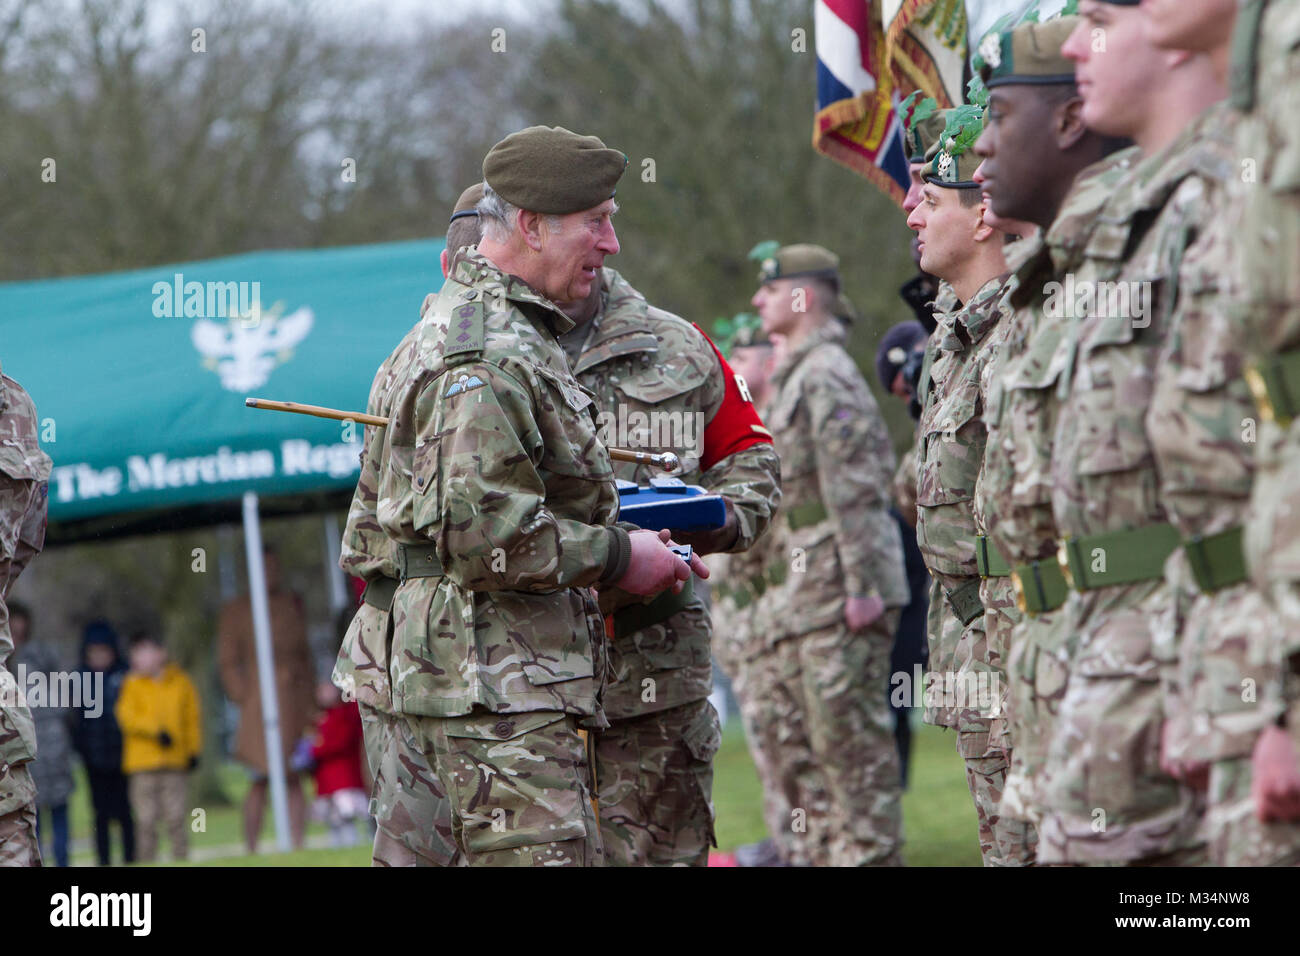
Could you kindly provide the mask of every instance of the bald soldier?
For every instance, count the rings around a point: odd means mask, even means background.
[[[36,409],[27,393],[12,379],[0,373],[0,866],[41,866],[41,858],[36,832],[35,786],[28,765],[38,755],[33,719],[19,686],[6,665],[14,647],[9,628],[8,597],[11,586],[44,544],[48,501],[47,484],[53,463],[38,445]]]
[[[1021,220],[1039,227],[1039,235],[1023,241],[1009,302],[1013,311],[996,354],[984,372],[986,446],[974,503],[989,537],[989,548],[1010,571],[1017,605],[986,608],[985,627],[991,632],[1006,628],[1007,721],[1014,746],[1001,811],[1033,823],[1039,818],[1034,790],[1041,782],[1044,754],[1065,688],[1071,633],[1067,618],[1056,612],[1066,599],[1066,586],[1056,559],[1057,533],[1051,509],[1050,484],[1043,480],[1051,454],[1054,404],[1049,400],[1059,370],[1052,362],[1064,325],[1044,313],[1050,281],[1072,270],[1073,257],[1096,224],[1096,212],[1127,168],[1131,153],[1108,156],[1121,144],[1085,127],[1072,64],[1059,48],[1077,24],[1076,18],[1060,18],[1040,23],[1024,23],[985,39],[980,46],[988,57],[980,73],[988,91],[987,125],[973,148],[982,161],[976,175],[990,210],[1000,219]]]
[[[390,675],[391,603],[399,582],[396,547],[379,526],[376,514],[383,429],[367,425],[361,457],[361,470],[342,539],[340,568],[367,583],[361,602],[344,637],[332,677],[336,686],[357,700],[362,719],[366,754],[374,784],[371,811],[377,823],[372,863],[380,866],[447,865],[455,853],[447,827],[446,795],[403,720],[394,715]],[[394,381],[402,379],[415,355],[418,322],[379,368],[372,384],[366,413],[383,417],[389,414],[389,395]],[[444,279],[449,272],[450,254],[479,240],[476,206],[483,193],[481,182],[465,189],[452,210],[441,260]],[[437,297],[431,293],[420,308],[422,316]]]
[[[1294,64],[1294,44],[1300,37],[1300,18],[1275,6],[1270,20],[1261,4],[1243,8],[1231,105],[1241,111],[1257,91],[1264,111],[1252,110],[1238,130],[1233,174],[1249,161],[1261,165],[1258,181],[1230,175],[1199,238],[1184,251],[1178,279],[1183,290],[1156,368],[1153,399],[1146,423],[1160,471],[1162,501],[1184,541],[1165,567],[1180,602],[1179,667],[1165,727],[1164,767],[1207,792],[1206,833],[1211,864],[1220,865],[1300,865],[1300,783],[1293,707],[1299,695],[1289,684],[1297,672],[1296,618],[1280,613],[1291,602],[1285,585],[1279,589],[1271,575],[1284,560],[1261,561],[1254,581],[1249,575],[1242,541],[1254,487],[1258,504],[1256,530],[1289,548],[1286,500],[1294,496],[1294,485],[1277,485],[1278,414],[1267,400],[1258,410],[1243,369],[1256,376],[1286,349],[1273,335],[1289,322],[1294,336],[1300,287],[1292,279],[1288,294],[1283,265],[1300,254],[1300,206],[1286,188],[1275,190],[1277,168],[1300,154],[1287,122],[1276,123],[1271,107],[1293,114],[1297,84],[1294,76],[1267,75],[1266,65]],[[1219,80],[1228,80],[1231,32],[1237,5],[1231,0],[1190,0],[1148,5],[1150,36],[1159,47],[1189,50],[1208,57]],[[1291,99],[1276,100],[1278,83],[1290,86]],[[1268,357],[1258,366],[1256,348]],[[1263,481],[1256,481],[1257,453]],[[1269,488],[1275,500],[1258,496]]]
[[[420,322],[413,361],[390,395],[391,423],[384,429],[377,512],[381,527],[396,542],[399,585],[393,598],[392,699],[446,795],[454,863],[473,865],[588,865],[602,862],[585,731],[607,725],[598,695],[609,673],[604,628],[593,586],[611,587],[646,596],[684,587],[692,574],[709,573],[697,556],[688,564],[669,549],[666,535],[615,526],[618,501],[610,459],[599,437],[591,396],[573,378],[558,338],[573,323],[555,304],[587,298],[606,257],[620,250],[612,224],[615,187],[627,164],[624,154],[562,128],[530,127],[498,142],[485,158],[481,215],[494,214],[477,249],[459,249],[451,258],[451,274]]]
[[[1203,860],[1200,798],[1159,767],[1159,741],[1166,708],[1161,683],[1171,672],[1178,648],[1161,620],[1173,607],[1173,594],[1164,581],[1164,565],[1180,538],[1157,494],[1159,480],[1143,421],[1150,405],[1153,367],[1183,290],[1176,281],[1180,255],[1206,224],[1207,198],[1225,177],[1222,143],[1228,130],[1221,110],[1205,110],[1223,95],[1206,57],[1156,52],[1150,44],[1146,14],[1134,4],[1081,0],[1079,24],[1061,49],[1075,63],[1084,123],[1101,134],[1132,138],[1139,151],[1137,164],[1112,191],[1097,216],[1099,221],[1050,306],[1067,327],[1053,361],[1061,362],[1056,392],[1055,433],[1049,478],[1062,574],[1071,589],[1063,612],[1077,635],[1068,682],[1047,752],[1039,851],[1040,862],[1127,865],[1189,865]],[[1099,29],[1107,38],[1103,49],[1092,41]]]
[[[560,305],[575,327],[559,336],[577,380],[594,398],[605,443],[634,449],[674,451],[682,462],[674,477],[721,497],[727,513],[724,526],[713,531],[673,532],[675,540],[692,545],[697,554],[747,551],[766,530],[780,500],[780,467],[771,437],[754,408],[751,394],[699,327],[649,304],[618,272],[604,266],[586,299]],[[602,701],[610,726],[595,734],[595,772],[599,797],[599,822],[608,865],[705,865],[713,839],[712,761],[722,738],[717,714],[708,699],[713,687],[710,610],[691,588],[648,601],[604,588],[600,599],[612,630],[609,676]],[[615,477],[645,485],[664,472],[648,465],[620,462],[615,465]]]
[[[848,328],[835,314],[841,294],[838,257],[818,245],[786,245],[761,264],[761,285],[752,300],[767,334],[784,336],[784,351],[774,372],[767,420],[782,460],[783,506],[769,546],[773,559],[767,571],[773,665],[780,674],[766,703],[773,713],[763,722],[772,736],[762,747],[773,756],[792,819],[786,822],[797,858],[786,862],[838,865],[899,865],[901,861],[900,779],[890,713],[884,692],[899,609],[910,601],[898,528],[889,510],[888,487],[894,464],[893,449],[873,395],[844,347]]]
[[[1006,648],[998,642],[1006,635],[999,629],[990,641],[985,624],[985,601],[1006,605],[1008,585],[1004,577],[994,577],[974,499],[985,448],[983,371],[995,352],[999,326],[1007,323],[1005,235],[984,223],[981,188],[972,178],[980,159],[970,148],[982,130],[981,110],[965,105],[954,110],[941,137],[941,149],[927,168],[923,198],[907,222],[920,237],[923,269],[949,281],[961,306],[938,323],[938,354],[930,371],[930,387],[923,400],[918,463],[917,539],[933,579],[930,603],[931,672],[927,677],[927,705],[939,698],[957,734],[956,746],[965,763],[968,784],[976,808],[982,858],[987,866],[1025,865],[1033,860],[1033,829],[999,811],[1012,749],[1006,734],[991,740],[992,720],[1000,714]],[[938,648],[953,648],[950,658],[936,660]]]

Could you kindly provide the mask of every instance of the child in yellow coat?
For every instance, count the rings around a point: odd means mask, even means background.
[[[200,749],[199,705],[195,686],[180,668],[168,661],[166,649],[158,638],[148,633],[137,633],[130,642],[130,674],[125,678],[115,711],[123,736],[123,772],[127,775],[129,798],[136,821],[137,859],[147,862],[155,859],[157,851],[157,827],[160,822],[168,828],[174,860],[185,860],[188,847],[187,809],[188,803],[187,773],[195,767]]]

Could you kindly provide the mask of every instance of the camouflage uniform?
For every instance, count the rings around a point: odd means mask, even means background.
[[[455,862],[476,865],[581,865],[599,861],[601,854],[581,725],[603,725],[598,695],[606,677],[604,627],[591,586],[621,574],[627,563],[627,533],[611,527],[619,505],[608,454],[598,439],[591,396],[573,379],[556,335],[573,325],[551,302],[471,249],[456,253],[450,276],[418,328],[415,356],[404,380],[395,384],[383,437],[377,500],[380,527],[399,545],[397,566],[404,579],[394,595],[390,670],[393,701],[447,797]]]
[[[1045,805],[1039,853],[1044,863],[1186,863],[1198,861],[1202,800],[1159,767],[1161,733],[1165,715],[1161,683],[1176,664],[1176,644],[1177,624],[1168,624],[1173,595],[1158,567],[1178,541],[1158,494],[1159,478],[1143,420],[1151,404],[1154,364],[1165,337],[1183,248],[1209,220],[1207,203],[1224,144],[1215,140],[1224,123],[1220,109],[1199,116],[1167,149],[1143,160],[1113,192],[1083,250],[1074,288],[1096,290],[1096,303],[1115,301],[1104,282],[1150,290],[1144,322],[1134,309],[1082,308],[1086,315],[1071,319],[1059,351],[1062,365],[1052,465],[1052,511],[1070,557],[1068,573],[1083,590],[1071,590],[1066,609],[1078,638],[1068,685],[1049,748],[1042,798]]]
[[[711,625],[708,607],[692,590],[626,605],[613,614],[609,681],[602,700],[610,726],[596,735],[595,766],[601,830],[607,863],[614,865],[706,865],[708,848],[713,845],[712,761],[721,740],[718,716],[707,699],[712,690]],[[561,336],[561,344],[578,356],[572,370],[577,381],[594,395],[602,421],[612,424],[646,415],[643,431],[607,439],[608,444],[634,448],[671,448],[683,463],[674,476],[726,498],[737,518],[738,536],[728,550],[744,551],[765,531],[780,496],[778,460],[765,429],[758,442],[719,458],[709,428],[722,408],[728,384],[719,356],[703,333],[683,319],[653,307],[613,269],[602,269],[601,307],[592,321]],[[615,476],[644,485],[663,472],[650,465],[617,462]],[[651,435],[649,422],[678,422],[678,436]],[[687,444],[665,446],[664,437]]]
[[[783,463],[784,519],[774,527],[763,621],[771,652],[762,665],[771,671],[761,747],[775,758],[786,801],[793,808],[794,864],[875,865],[899,863],[902,837],[898,759],[886,693],[890,656],[900,609],[910,601],[898,528],[889,510],[888,485],[895,464],[892,448],[874,398],[843,345],[847,332],[838,320],[828,320],[791,349],[774,373],[768,421]],[[887,611],[865,631],[850,633],[844,619],[847,596],[881,597]]]
[[[981,592],[987,585],[977,575],[976,546],[977,526],[973,501],[985,446],[981,377],[994,348],[995,329],[1007,319],[1005,275],[989,279],[964,307],[943,318],[935,334],[938,353],[930,370],[931,386],[925,397],[920,425],[917,541],[932,576],[930,603],[931,669],[927,676],[926,705],[937,710],[957,733],[957,751],[963,758],[979,824],[981,852],[986,865],[1022,865],[1032,858],[1032,831],[1021,821],[1000,815],[999,806],[1010,754],[990,743],[991,721],[998,706],[1002,679],[1001,649],[988,643]],[[936,661],[936,650],[948,651]]]
[[[40,866],[41,858],[36,836],[35,787],[27,764],[36,757],[37,745],[32,717],[16,681],[5,665],[13,651],[6,600],[13,583],[44,544],[47,508],[47,483],[52,461],[39,447],[37,436],[37,414],[29,395],[12,379],[0,374],[0,866]]]
[[[1051,509],[1050,459],[1056,408],[1054,393],[1061,366],[1053,361],[1064,327],[1062,322],[1044,315],[1045,284],[1073,269],[1074,262],[1113,186],[1127,173],[1135,150],[1126,150],[1081,171],[1046,236],[1027,239],[1009,299],[1014,311],[996,357],[987,370],[985,419],[988,435],[976,497],[986,531],[996,549],[1012,568],[1023,568],[1034,603],[1033,613],[1015,614],[1007,607],[996,612],[1011,624],[1006,662],[1008,692],[1004,717],[1015,745],[1003,797],[1003,813],[1036,822],[1039,802],[1034,793],[1041,780],[1047,744],[1066,687],[1072,632],[1060,608],[1046,612],[1036,584],[1056,566],[1057,531]],[[1052,600],[1065,600],[1063,579],[1050,592]]]
[[[377,824],[372,861],[377,866],[449,865],[456,853],[449,826],[450,817],[446,794],[401,714],[394,714],[389,670],[392,633],[390,607],[398,583],[397,548],[380,527],[376,513],[383,440],[381,428],[366,427],[360,473],[342,539],[340,568],[366,581],[367,589],[344,637],[332,676],[334,684],[358,702],[373,785],[370,811]],[[416,352],[418,323],[379,368],[373,381],[366,413],[387,417],[393,384],[403,382]],[[429,295],[421,309],[422,317],[437,296]]]
[[[1240,9],[1234,52],[1232,101],[1245,114],[1238,128],[1234,205],[1242,207],[1240,227],[1231,233],[1244,299],[1239,305],[1251,364],[1266,369],[1274,363],[1296,363],[1300,340],[1300,281],[1295,264],[1300,258],[1300,143],[1294,127],[1300,108],[1300,7],[1277,0],[1247,0]],[[1256,645],[1277,672],[1259,690],[1259,705],[1286,707],[1285,723],[1296,751],[1300,752],[1300,543],[1300,512],[1295,506],[1295,490],[1300,484],[1300,426],[1294,405],[1280,407],[1275,392],[1254,417],[1259,420],[1255,475],[1244,533],[1245,560],[1255,586],[1266,596],[1277,624]],[[1211,771],[1209,837],[1215,861],[1248,865],[1300,863],[1300,822],[1260,824],[1250,792],[1252,768],[1248,758],[1216,762]],[[1241,183],[1248,160],[1256,177]],[[1295,373],[1291,373],[1290,394],[1295,396]],[[1254,388],[1263,394],[1263,383],[1256,378]]]

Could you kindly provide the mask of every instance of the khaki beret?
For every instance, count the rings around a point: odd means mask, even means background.
[[[1076,15],[1041,22],[1025,22],[1008,31],[988,34],[980,44],[979,52],[984,62],[979,75],[988,89],[1009,84],[1073,84],[1075,80],[1074,63],[1061,54],[1061,48],[1081,20]]]
[[[582,136],[560,127],[533,126],[512,134],[493,146],[484,159],[482,169],[485,182],[506,201],[519,208],[548,215],[564,215],[593,208],[613,197],[629,160],[623,153],[606,147],[596,136]]]
[[[809,276],[833,280],[838,286],[839,278],[839,257],[822,246],[810,244],[796,244],[783,247],[762,261],[758,278],[761,283],[780,278],[789,278]]]
[[[476,207],[483,195],[483,183],[479,182],[473,185],[462,192],[454,207],[449,221],[453,222],[458,219],[478,215]]]

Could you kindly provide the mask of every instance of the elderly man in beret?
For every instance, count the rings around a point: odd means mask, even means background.
[[[450,862],[455,851],[445,826],[437,826],[447,818],[446,794],[432,784],[434,773],[393,707],[389,663],[392,600],[399,583],[396,545],[381,529],[376,516],[383,430],[369,425],[364,437],[360,474],[341,541],[340,568],[366,583],[361,602],[350,622],[331,676],[336,686],[356,699],[362,717],[366,758],[375,783],[373,811],[377,825],[372,860],[376,866],[433,865]],[[366,410],[368,414],[387,417],[393,382],[403,379],[415,355],[415,346],[420,328],[418,321],[375,373]],[[449,274],[451,253],[477,243],[480,236],[476,206],[483,194],[482,182],[463,190],[451,213],[441,263],[444,278]],[[438,296],[430,293],[421,308],[422,317]]]
[[[390,418],[379,445],[377,518],[394,544],[398,585],[392,599],[391,706],[433,772],[419,783],[447,800],[436,826],[451,848],[450,865],[590,865],[604,861],[594,809],[586,730],[607,725],[598,695],[606,679],[604,624],[593,588],[613,586],[644,597],[683,587],[692,573],[709,574],[697,557],[688,565],[667,548],[665,535],[616,527],[618,500],[610,458],[598,435],[591,396],[575,381],[557,337],[574,324],[555,304],[586,298],[606,257],[620,250],[613,227],[614,191],[627,159],[598,140],[559,128],[531,127],[495,145],[484,160],[484,195],[478,206],[485,234],[479,246],[454,252],[447,281],[425,311],[416,335],[414,358],[387,395]]]

